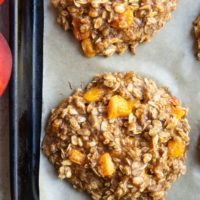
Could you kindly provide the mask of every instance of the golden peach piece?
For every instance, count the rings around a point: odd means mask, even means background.
[[[121,28],[121,29],[125,28],[129,28],[127,27],[130,26],[133,22],[134,21],[133,10],[129,8],[127,8],[123,13],[119,14],[119,15],[117,20],[115,20],[111,23],[112,27],[117,28]]]
[[[179,120],[183,117],[185,116],[186,112],[186,111],[180,108],[174,108],[173,110],[175,115],[178,120]]]
[[[99,99],[103,96],[104,92],[103,90],[99,88],[94,87],[90,89],[83,95],[83,96],[86,101],[89,102],[95,102],[99,100],[101,100]]]
[[[108,112],[108,118],[111,119],[115,118],[120,117],[128,116],[132,111],[132,105],[126,100],[122,97],[118,95],[112,96],[110,100],[107,108]]]
[[[107,176],[111,176],[115,171],[115,167],[111,157],[109,153],[103,153],[105,154],[101,155],[98,161],[98,170],[100,174],[104,177]]]
[[[70,149],[69,156],[70,161],[72,161],[74,163],[81,165],[84,163],[86,155],[85,157],[85,154],[81,153],[79,150],[73,149],[71,151]]]
[[[172,140],[168,142],[168,156],[171,158],[181,158],[183,155],[185,151],[185,144],[183,142],[179,141]]]
[[[81,44],[82,46],[83,51],[86,57],[87,56],[89,58],[93,57],[97,54],[96,53],[93,47],[91,40],[88,38],[84,40],[83,40]]]

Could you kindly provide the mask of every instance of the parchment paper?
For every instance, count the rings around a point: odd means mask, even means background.
[[[141,74],[154,80],[160,85],[164,85],[168,86],[173,94],[182,100],[184,105],[190,108],[189,117],[189,121],[192,128],[190,135],[190,145],[187,160],[187,174],[179,179],[168,193],[167,200],[200,200],[200,152],[197,151],[197,144],[200,133],[200,62],[196,61],[193,49],[194,41],[192,35],[192,23],[200,11],[200,0],[180,0],[177,10],[173,14],[172,18],[162,30],[155,35],[151,42],[140,46],[137,50],[136,56],[132,56],[129,52],[121,56],[115,55],[109,58],[96,57],[92,59],[88,59],[83,56],[78,43],[69,32],[65,32],[56,24],[55,13],[50,4],[50,0],[44,0],[45,21],[44,28],[44,66],[43,89],[42,137],[41,135],[41,141],[44,135],[44,129],[46,121],[51,109],[58,105],[59,102],[68,96],[72,92],[67,84],[70,82],[73,88],[79,87],[82,81],[84,85],[89,82],[96,73],[108,71],[128,71],[132,70]],[[41,152],[40,167],[40,200],[89,200],[88,196],[82,193],[76,192],[66,181],[62,181],[58,179],[53,168]]]

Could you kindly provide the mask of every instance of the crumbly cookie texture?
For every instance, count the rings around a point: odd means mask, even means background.
[[[200,60],[200,15],[199,15],[194,22],[194,33],[196,41],[197,53],[197,59]]]
[[[66,32],[69,28],[72,30],[76,39],[80,41],[85,56],[90,57],[97,55],[111,56],[114,53],[123,54],[128,47],[134,55],[138,44],[149,41],[153,34],[159,30],[170,19],[172,11],[176,8],[177,0],[127,0],[129,1],[121,0],[112,1],[108,0],[51,0],[53,5],[57,10],[57,21],[63,28]]]
[[[85,90],[78,89],[69,97],[60,104],[52,113],[48,122],[42,148],[44,153],[55,167],[59,177],[68,181],[78,190],[88,192],[93,200],[109,200],[146,199],[159,200],[165,198],[166,192],[177,178],[185,173],[186,167],[184,163],[186,151],[189,141],[188,133],[191,131],[186,118],[188,110],[182,106],[180,101],[176,97],[172,96],[166,87],[158,88],[154,81],[142,77],[132,72],[127,73],[108,73],[97,75],[88,85]]]

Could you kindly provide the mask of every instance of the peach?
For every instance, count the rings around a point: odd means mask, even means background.
[[[115,167],[111,157],[109,153],[103,153],[105,154],[101,155],[98,161],[98,170],[100,174],[104,177],[107,176],[111,176],[115,171]]]
[[[104,93],[105,92],[101,89],[96,87],[92,87],[94,88],[91,88],[87,91],[86,92],[83,96],[86,101],[89,102],[95,102],[100,100]]]
[[[9,81],[11,75],[12,65],[12,56],[11,51],[6,40],[0,32],[0,96],[1,96],[6,88]]]
[[[107,109],[108,113],[108,117],[109,119],[113,119],[119,117],[123,117],[127,116],[132,112],[132,108],[134,105],[134,103],[129,102],[122,97],[118,95],[116,95],[112,97],[111,98],[108,105]]]
[[[185,149],[185,145],[184,143],[180,141],[170,140],[168,143],[168,156],[171,158],[180,158],[184,155]]]
[[[173,109],[175,115],[178,120],[182,119],[186,114],[186,111],[184,109],[176,107],[176,108]]]
[[[85,33],[81,33],[80,28],[81,23],[79,19],[75,18],[73,18],[72,23],[74,30],[73,28],[73,32],[77,40],[81,41],[82,40],[86,40],[88,37],[89,39],[90,33],[91,35],[90,30],[86,31]]]
[[[74,163],[81,165],[84,163],[86,157],[85,154],[84,154],[78,150],[74,149],[72,149],[69,153],[69,157],[70,161],[72,161]]]
[[[110,24],[115,28],[120,28],[120,24],[121,22],[125,22],[127,26],[129,26],[133,23],[134,19],[133,11],[132,9],[128,7],[123,13],[119,14],[118,19],[119,20],[115,20]]]
[[[86,38],[88,39],[84,39],[81,44],[83,51],[86,57],[91,58],[95,56],[96,54],[95,50],[94,49],[93,45],[90,38]]]
[[[0,0],[0,4],[1,6],[4,2],[4,0]]]

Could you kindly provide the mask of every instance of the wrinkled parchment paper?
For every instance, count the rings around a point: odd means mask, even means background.
[[[200,200],[200,152],[197,151],[197,144],[200,133],[200,62],[196,61],[193,50],[194,42],[192,35],[192,23],[200,11],[200,0],[180,0],[177,10],[173,14],[172,18],[162,30],[155,35],[151,42],[140,46],[137,50],[136,56],[132,56],[129,52],[121,56],[115,55],[109,58],[96,57],[92,59],[88,59],[83,56],[78,43],[69,32],[64,32],[56,23],[54,10],[50,4],[50,0],[44,0],[45,4],[44,9],[45,13],[44,32],[44,66],[43,89],[43,101],[42,128],[41,141],[44,135],[44,129],[46,121],[51,109],[58,105],[59,102],[68,96],[72,92],[68,84],[69,81],[74,89],[78,87],[82,84],[87,84],[96,73],[108,71],[128,71],[132,70],[141,74],[154,80],[160,85],[165,85],[169,87],[173,95],[181,99],[184,105],[190,108],[189,117],[189,121],[192,128],[190,135],[191,140],[187,160],[187,174],[179,179],[168,193],[167,200]],[[58,179],[53,168],[41,152],[40,167],[40,200],[89,200],[88,196],[82,193],[75,191],[66,181],[62,181]]]

